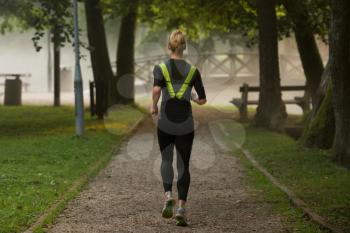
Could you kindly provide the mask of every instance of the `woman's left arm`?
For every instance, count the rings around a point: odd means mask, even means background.
[[[206,95],[204,87],[202,80],[201,75],[198,69],[197,68],[194,83],[194,87],[198,96],[199,97],[192,100],[199,105],[203,105],[207,102],[206,97]]]

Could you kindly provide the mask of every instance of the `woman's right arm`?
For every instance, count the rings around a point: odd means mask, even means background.
[[[153,88],[152,97],[152,101],[151,114],[154,116],[158,115],[158,105],[157,105],[160,98],[161,92],[161,87],[159,86],[154,86]]]
[[[152,94],[152,99],[151,114],[154,116],[158,115],[158,102],[160,98],[161,94],[162,87],[165,85],[163,76],[159,66],[155,66],[153,71],[154,79]]]

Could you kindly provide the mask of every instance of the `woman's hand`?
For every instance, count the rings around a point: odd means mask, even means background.
[[[199,99],[197,94],[193,92],[191,94],[191,100],[199,105],[204,105],[206,103],[206,99]]]
[[[152,116],[157,116],[158,114],[158,106],[156,105],[152,105],[150,111]]]
[[[196,102],[197,98],[198,100],[198,95],[194,92],[192,92],[191,95],[191,100],[195,102]]]
[[[152,96],[152,105],[150,110],[150,114],[151,112],[152,117],[156,117],[158,114],[158,108],[157,104],[159,100],[161,93],[161,87],[159,86],[155,86],[153,87]]]

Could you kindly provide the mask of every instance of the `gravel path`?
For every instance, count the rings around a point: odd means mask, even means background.
[[[151,232],[198,232],[202,233],[209,232],[283,232],[280,216],[273,213],[269,204],[257,202],[249,194],[243,184],[242,179],[244,174],[236,158],[215,144],[208,126],[209,121],[229,116],[221,112],[217,112],[203,108],[195,109],[195,118],[199,124],[195,134],[195,139],[190,168],[191,172],[191,184],[189,192],[187,207],[187,214],[190,225],[184,228],[175,226],[174,219],[162,219],[160,212],[163,204],[163,192],[160,177],[160,155],[157,143],[155,127],[151,119],[148,119],[142,123],[128,142],[123,143],[119,154],[114,157],[111,162],[87,187],[77,198],[70,202],[62,214],[58,216],[55,223],[49,232],[140,232],[144,233]],[[175,198],[177,194],[175,181],[173,187]]]

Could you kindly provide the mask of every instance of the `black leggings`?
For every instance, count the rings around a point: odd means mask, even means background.
[[[194,131],[184,135],[174,135],[166,133],[157,128],[158,141],[161,153],[162,158],[161,169],[161,174],[163,182],[164,192],[172,191],[172,184],[174,176],[173,166],[172,165],[173,161],[173,157],[174,147],[175,146],[177,153],[177,165],[178,177],[177,181],[178,197],[179,200],[185,200],[186,202],[190,183],[190,179],[189,164],[192,148],[194,136]]]

